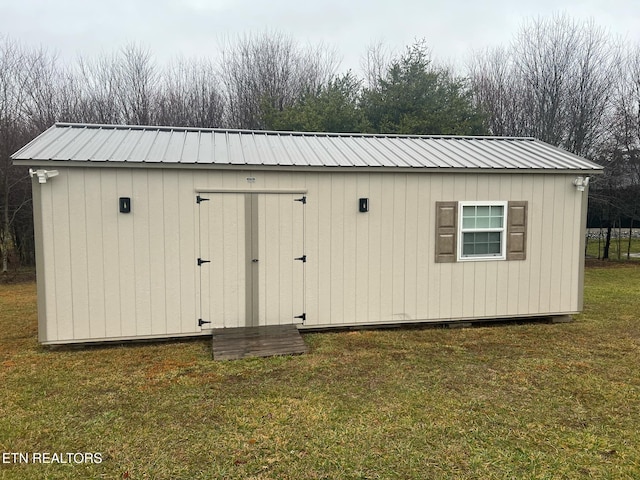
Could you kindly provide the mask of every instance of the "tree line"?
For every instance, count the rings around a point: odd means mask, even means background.
[[[111,54],[66,63],[45,48],[30,48],[11,38],[0,36],[0,270],[6,272],[11,264],[34,264],[34,252],[29,180],[23,168],[12,167],[9,155],[57,121],[105,124],[167,125],[218,128],[414,134],[532,136],[607,166],[605,175],[593,182],[590,209],[607,228],[623,221],[639,222],[638,191],[640,183],[640,47],[619,42],[595,23],[581,24],[564,15],[525,21],[510,46],[474,52],[464,72],[434,62],[426,41],[417,41],[400,52],[390,52],[381,44],[368,47],[362,58],[362,73],[339,73],[337,53],[322,46],[303,46],[281,32],[242,36],[221,46],[220,60],[178,58],[166,65],[158,65],[150,50],[132,43]]]

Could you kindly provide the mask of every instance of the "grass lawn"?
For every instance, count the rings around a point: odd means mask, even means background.
[[[150,344],[51,350],[37,345],[34,283],[0,285],[0,455],[0,479],[106,478],[111,479],[264,479],[595,478],[640,479],[640,264],[586,268],[585,312],[570,324],[507,324],[454,330],[433,328],[307,334],[305,339],[311,349],[310,355],[213,363],[207,340]],[[103,460],[98,464],[47,464],[1,463],[9,452],[34,453],[100,452]]]
[[[629,246],[629,238],[612,238],[610,245],[609,258],[613,260],[627,260],[627,253],[632,255],[629,260],[640,262],[640,238],[632,238]],[[592,258],[600,258],[604,252],[604,241],[602,238],[599,243],[597,239],[589,239],[586,250],[587,255]]]

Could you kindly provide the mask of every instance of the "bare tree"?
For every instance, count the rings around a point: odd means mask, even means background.
[[[78,61],[79,83],[81,87],[82,105],[81,117],[83,121],[95,123],[151,124],[153,120],[158,90],[159,75],[150,51],[134,44],[128,44],[116,54],[99,56],[96,60],[88,60],[81,58]]]
[[[475,93],[475,103],[485,113],[489,131],[495,135],[523,136],[528,134],[522,113],[522,101],[521,92],[525,90],[520,77],[514,74],[511,58],[511,53],[504,48],[487,49],[486,51],[475,54],[474,61],[470,66],[470,76],[472,88]]]
[[[630,229],[628,248],[629,254],[631,243],[631,232],[634,225],[640,223],[640,45],[629,49],[618,71],[618,80],[613,101],[613,106],[606,148],[600,162],[606,166],[604,175],[595,181],[591,191],[594,209],[598,212],[598,218],[607,231],[603,258],[608,258],[612,230],[615,223],[620,227],[625,221]]]
[[[131,44],[124,47],[121,51],[117,66],[119,75],[118,97],[125,124],[148,125],[152,123],[153,113],[153,105],[156,100],[158,77],[157,69],[149,50]]]
[[[27,89],[29,69],[29,64],[31,53],[15,41],[0,37],[0,272],[5,274],[8,270],[11,253],[15,251],[15,236],[12,228],[17,215],[30,201],[30,194],[19,195],[18,192],[24,193],[25,187],[28,182],[28,177],[22,170],[14,167],[9,156],[33,136],[26,120],[24,107],[28,100]]]
[[[627,160],[627,167],[628,181],[640,186],[640,44],[630,48],[618,71],[620,80],[617,84],[617,88],[614,100],[614,113],[611,127],[615,144],[613,148],[621,150]]]
[[[220,75],[224,85],[227,105],[227,125],[238,128],[260,128],[264,126],[264,109],[281,110],[294,104],[295,100],[307,91],[314,91],[329,81],[336,67],[335,54],[322,47],[301,49],[291,38],[279,33],[240,37],[235,43],[228,43],[223,49]]]
[[[532,136],[584,156],[594,156],[606,133],[617,69],[619,49],[607,33],[592,22],[582,25],[563,15],[545,19],[531,20],[525,23],[509,49],[488,50],[475,56],[470,68],[471,79],[478,103],[489,116],[489,127],[492,133],[502,135],[525,135]]]
[[[121,116],[118,100],[119,90],[119,75],[118,70],[115,66],[117,62],[117,57],[103,55],[94,60],[79,57],[78,62],[78,76],[81,92],[82,113],[78,121],[101,124],[119,123]]]
[[[366,89],[371,90],[379,89],[380,79],[384,78],[395,55],[392,51],[381,42],[377,42],[368,46],[365,53],[360,62],[360,66],[364,75],[364,85]]]
[[[583,25],[563,15],[545,19],[538,19],[525,22],[510,48],[485,51],[474,58],[470,70],[476,101],[488,116],[488,127],[493,134],[533,136],[577,154],[594,160],[606,166],[604,175],[594,179],[590,193],[591,218],[597,218],[606,229],[605,258],[607,257],[614,223],[620,224],[624,215],[630,215],[628,201],[634,195],[629,195],[633,157],[640,151],[632,130],[639,117],[634,117],[636,105],[633,94],[634,82],[640,73],[622,67],[633,62],[620,62],[621,48],[603,29],[596,26],[593,21]]]
[[[70,121],[82,121],[84,104],[82,100],[82,92],[75,73],[67,66],[61,63],[56,55],[41,48],[40,49],[28,51],[25,56],[25,73],[24,92],[25,100],[22,107],[25,121],[37,132],[43,131],[57,121],[65,120]]]
[[[180,59],[169,66],[163,75],[161,83],[161,91],[158,97],[156,120],[159,124],[211,128],[223,126],[224,118],[224,97],[218,88],[220,81],[216,74],[214,65],[209,61],[189,61]]]

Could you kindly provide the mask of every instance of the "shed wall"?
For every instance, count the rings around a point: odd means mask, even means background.
[[[333,172],[275,172],[227,170],[174,170],[150,168],[58,168],[61,175],[33,188],[41,190],[33,197],[41,214],[42,245],[39,260],[39,305],[47,319],[40,338],[44,343],[198,334],[199,274],[197,265],[199,232],[196,193],[210,191],[306,190],[307,199],[304,228],[306,262],[305,285],[306,327],[522,316],[574,313],[580,310],[582,252],[579,247],[582,238],[583,196],[572,184],[573,174],[508,174]],[[528,200],[528,251],[525,261],[498,261],[434,263],[435,201]],[[118,210],[118,197],[132,198],[132,213],[122,215]],[[359,197],[369,197],[370,212],[358,213]]]

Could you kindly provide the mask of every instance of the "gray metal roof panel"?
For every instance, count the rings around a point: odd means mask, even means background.
[[[394,138],[389,140],[393,143],[396,143],[404,145],[406,149],[410,150],[418,160],[418,164],[428,168],[437,168],[446,165],[441,159],[436,156],[434,150],[428,146],[427,142],[403,142],[399,139]]]
[[[366,166],[372,163],[370,160],[368,162],[366,159],[376,158],[372,151],[372,144],[359,144],[359,138],[355,137],[336,137],[332,139],[329,137],[325,137],[324,141],[328,144],[335,147],[342,156],[343,160],[338,160],[339,164],[346,162],[346,166],[354,167],[361,167]]]
[[[199,145],[198,154],[196,159],[196,163],[200,164],[204,164],[211,163],[212,159],[213,149],[213,133],[209,132],[200,132],[199,137]]]
[[[39,150],[36,155],[43,158],[50,159],[64,160],[71,159],[68,152],[69,150],[68,146],[77,138],[81,136],[85,132],[81,129],[74,130],[70,129],[65,129],[60,131],[45,143],[40,145],[36,143],[32,146],[37,150]]]
[[[102,144],[98,147],[97,147],[89,161],[111,161],[114,157],[114,153],[116,150],[124,140],[127,134],[126,130],[114,129],[110,135],[100,135],[103,139]]]
[[[171,137],[170,135],[162,135],[159,131],[153,143],[147,153],[145,161],[151,163],[162,162],[165,156],[166,152],[168,148]]]
[[[468,141],[464,143],[467,150],[467,154],[471,154],[471,152],[476,155],[478,161],[486,165],[486,168],[521,168],[522,162],[523,159],[517,160],[520,157],[517,149],[510,149],[509,155],[505,155],[504,148],[497,148],[499,142],[495,141],[489,141],[485,142],[477,142],[471,146]]]
[[[104,157],[100,155],[106,144],[112,144],[111,138],[118,133],[115,129],[107,135],[99,135],[100,132],[96,130],[95,134],[91,140],[83,147],[83,150],[78,150],[74,156],[81,158],[84,157],[88,157],[90,161],[106,161],[109,157]]]
[[[412,143],[411,139],[405,138],[377,137],[372,143],[378,147],[379,156],[388,159],[393,162],[394,166],[401,167],[424,167],[425,165],[424,160],[418,157],[415,157],[419,160],[415,163],[406,152],[403,147]]]
[[[71,124],[59,123],[47,130],[13,155],[13,159],[22,163],[30,160],[123,163],[147,163],[303,167],[348,167],[352,168],[373,167],[430,169],[439,168],[493,170],[602,170],[600,166],[561,149],[531,138],[420,136],[280,132],[186,128]]]
[[[179,131],[177,132],[165,132],[165,136],[169,138],[164,154],[161,160],[162,163],[180,163],[182,158],[185,143],[186,131]]]
[[[125,159],[126,161],[141,162],[147,162],[148,160],[149,153],[157,137],[159,132],[151,132],[148,135],[140,131],[132,131],[129,135],[137,137],[134,143],[133,148],[129,154],[129,158]]]
[[[300,154],[301,162],[306,160],[306,164],[310,166],[324,166],[323,162],[320,156],[319,157],[320,152],[316,149],[311,146],[310,137],[304,136],[297,142],[295,142],[296,151]]]
[[[401,140],[395,143],[398,145],[393,145],[393,139],[389,138],[375,137],[371,139],[368,139],[364,137],[354,138],[354,142],[359,143],[367,152],[374,163],[378,159],[388,159],[389,163],[387,166],[409,167],[416,166],[408,159],[406,154],[398,148],[405,142]],[[376,162],[380,165],[379,161]]]
[[[415,142],[406,141],[402,139],[393,138],[389,138],[387,144],[391,151],[398,151],[402,153],[404,159],[410,166],[419,168],[422,167],[430,167],[434,165],[433,160],[425,156],[426,152],[420,145]]]
[[[113,152],[111,158],[107,161],[120,162],[134,161],[132,154],[142,136],[142,132],[128,130],[121,141]],[[80,160],[82,159],[76,158],[74,160]]]
[[[324,136],[317,135],[319,136],[309,137],[307,138],[310,148],[317,152],[318,157],[320,160],[322,166],[344,166],[340,162],[335,156],[337,151],[331,148],[331,143],[324,141]]]
[[[253,163],[253,159],[246,160],[242,148],[243,136],[247,134],[242,132],[238,134],[225,133],[225,137],[227,148],[227,161],[225,162],[223,156],[218,162],[234,165],[261,164],[263,163],[258,156],[257,161]]]
[[[194,131],[190,131],[185,134],[183,147],[180,159],[178,160],[182,163],[196,163],[199,154],[200,142],[200,132]]]
[[[497,158],[488,154],[483,144],[477,143],[476,145],[472,145],[470,140],[462,139],[458,144],[460,151],[464,152],[465,155],[473,157],[478,166],[482,168],[494,168],[498,165],[503,168],[507,168],[514,167],[511,165],[507,165],[502,162],[500,158]]]
[[[388,150],[384,147],[388,140],[377,136],[370,137],[365,141],[365,137],[353,136],[350,140],[356,144],[359,144],[361,149],[365,152],[366,157],[363,161],[365,165],[376,167],[395,167],[400,166],[395,154],[389,155]]]

